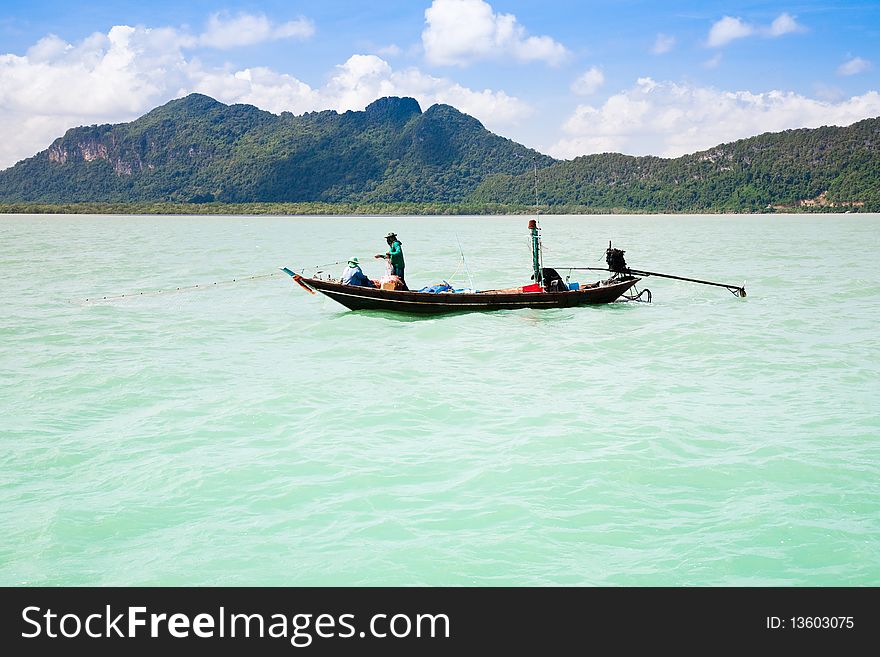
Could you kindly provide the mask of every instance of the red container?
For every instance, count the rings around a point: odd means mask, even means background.
[[[538,283],[527,285],[522,287],[522,292],[541,292],[542,288]]]

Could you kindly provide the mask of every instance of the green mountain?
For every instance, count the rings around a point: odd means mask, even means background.
[[[278,116],[247,105],[225,105],[204,95],[194,94],[168,103],[130,123],[73,128],[46,150],[0,173],[0,202],[198,202],[219,201],[232,203],[251,202],[355,201],[366,202],[457,202],[471,193],[488,174],[496,173],[516,174],[529,170],[534,160],[544,167],[555,160],[488,131],[477,120],[446,105],[434,105],[424,112],[413,98],[382,98],[359,112],[316,111],[298,117],[286,112]]]
[[[521,207],[534,203],[533,162],[539,167],[540,204],[551,211],[643,211],[647,212],[762,211],[775,208],[880,210],[880,117],[845,126],[769,133],[673,159],[603,153],[560,162],[488,131],[477,120],[447,105],[435,105],[423,112],[413,98],[382,98],[360,111],[275,115],[247,105],[226,105],[197,93],[161,106],[131,123],[73,128],[46,150],[0,173],[0,202],[79,203],[209,203],[437,203]]]
[[[539,186],[543,202],[550,206],[566,205],[648,212],[759,211],[769,208],[827,209],[834,208],[880,210],[880,117],[861,121],[847,127],[827,127],[770,133],[717,146],[707,150],[673,159],[606,154],[586,156],[558,163],[539,172]],[[516,176],[490,175],[469,198],[475,202],[529,203],[533,196],[534,178],[527,174]]]

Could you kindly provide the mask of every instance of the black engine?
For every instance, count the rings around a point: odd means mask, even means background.
[[[614,248],[613,249],[609,243],[609,247],[606,251],[606,262],[610,270],[616,273],[630,273],[624,255],[626,251]]]

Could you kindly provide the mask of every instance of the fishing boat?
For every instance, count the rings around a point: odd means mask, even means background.
[[[304,277],[285,268],[297,283],[310,292],[319,292],[352,310],[378,310],[411,313],[431,314],[528,308],[566,308],[585,305],[605,304],[615,301],[641,279],[633,277],[603,281],[576,290],[549,291],[540,286],[540,290],[528,291],[518,288],[466,292],[426,292],[390,290],[344,285],[337,281]]]
[[[307,276],[304,269],[296,271],[286,267],[279,268],[302,288],[312,294],[320,293],[352,310],[374,310],[421,314],[432,314],[498,310],[564,308],[612,303],[618,301],[637,301],[651,303],[652,297],[650,290],[635,287],[645,277],[657,277],[724,288],[740,299],[746,297],[745,283],[736,285],[630,268],[626,262],[623,251],[609,244],[605,254],[607,267],[571,266],[544,267],[537,221],[532,219],[528,224],[531,237],[532,263],[532,283],[516,287],[482,290],[474,290],[472,279],[470,288],[455,289],[445,281],[416,291],[407,289],[401,278],[393,276],[370,282],[373,286],[344,284],[341,280],[328,277],[324,272],[326,265],[308,268],[313,275]],[[144,295],[177,294],[188,291],[211,289],[219,285],[262,279],[282,275],[276,272],[239,277],[230,280],[176,287],[167,289],[81,299],[83,303],[113,302]],[[584,284],[568,282],[574,271],[609,272],[609,277],[592,283]],[[564,280],[559,270],[569,272]],[[468,269],[462,250],[462,264]]]
[[[580,285],[563,281],[555,270],[542,267],[540,236],[537,221],[533,219],[528,225],[531,236],[534,283],[504,289],[472,290],[416,291],[374,288],[341,284],[340,280],[309,277],[285,267],[281,270],[288,274],[304,289],[313,294],[320,293],[352,310],[376,310],[409,313],[432,314],[529,308],[564,308],[611,303],[619,299],[639,282],[640,278],[625,272],[614,272],[610,278],[592,283]]]

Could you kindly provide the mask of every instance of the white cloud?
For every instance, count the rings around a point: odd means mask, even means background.
[[[676,38],[674,36],[658,33],[651,51],[654,54],[664,54],[672,50],[676,42]]]
[[[649,78],[640,78],[633,87],[612,96],[601,106],[580,105],[564,124],[563,129],[569,136],[550,147],[550,155],[567,158],[597,152],[614,151],[637,155],[650,154],[671,157],[694,152],[722,143],[771,131],[827,125],[848,125],[858,120],[880,115],[880,95],[875,90],[837,102],[824,101],[785,91],[758,93],[746,91],[727,91],[670,82],[657,82]]]
[[[725,45],[733,40],[750,36],[755,33],[755,27],[746,23],[739,18],[725,16],[711,26],[707,41],[707,44],[711,47],[717,47]]]
[[[792,33],[805,32],[806,28],[797,22],[795,18],[787,13],[782,13],[768,26],[758,26],[748,23],[737,17],[725,16],[711,25],[706,44],[710,47],[721,47],[735,40],[757,35],[773,38]]]
[[[430,63],[440,65],[466,65],[474,60],[511,58],[521,61],[542,61],[552,65],[560,64],[569,54],[565,47],[548,36],[528,36],[526,30],[512,14],[496,14],[490,5],[482,0],[433,0],[432,4],[425,12],[427,26],[421,35],[426,58]]]
[[[530,105],[499,90],[467,88],[445,77],[433,77],[415,68],[394,70],[388,62],[374,55],[355,55],[335,68],[327,84],[315,89],[293,76],[264,67],[206,67],[197,59],[184,55],[194,38],[173,29],[115,26],[106,34],[96,33],[74,45],[52,35],[40,40],[23,56],[11,54],[0,55],[0,169],[43,149],[72,126],[128,121],[169,100],[197,90],[227,103],[245,102],[276,113],[287,111],[298,113],[322,109],[359,110],[380,96],[403,95],[416,97],[424,109],[435,103],[448,103],[480,119],[488,128],[501,132],[532,114]]]
[[[313,35],[315,30],[314,24],[308,19],[301,17],[295,20],[279,24],[275,24],[262,14],[252,14],[240,13],[232,17],[226,11],[210,15],[205,31],[197,38],[200,45],[221,49],[251,45],[268,41],[290,38],[304,39]]]
[[[34,62],[50,62],[58,59],[74,47],[72,46],[54,34],[50,34],[40,40],[27,51],[27,55],[30,60]]]
[[[254,67],[236,71],[195,69],[187,91],[199,92],[226,103],[242,103],[251,104],[274,113],[289,111],[297,113],[323,109],[319,92],[291,75],[280,73],[264,67]]]
[[[528,104],[501,91],[469,89],[446,78],[431,76],[413,67],[397,71],[386,61],[375,55],[355,54],[342,64],[336,66],[327,84],[315,90],[294,77],[263,68],[229,72],[217,71],[205,74],[197,82],[195,90],[212,96],[226,103],[245,102],[273,112],[290,111],[296,113],[323,109],[360,110],[380,96],[408,96],[416,98],[424,110],[436,103],[446,103],[481,120],[490,129],[497,129],[516,124],[531,114],[533,110]]]
[[[805,28],[796,21],[794,17],[787,13],[783,13],[774,20],[767,31],[767,35],[774,37],[792,33],[804,32]]]
[[[92,117],[96,120],[134,113],[143,108],[145,104],[162,98],[168,88],[178,85],[187,78],[187,64],[180,51],[180,38],[173,30],[123,26],[114,26],[107,34],[95,33],[76,45],[65,43],[53,36],[42,39],[22,57],[10,54],[0,56],[0,111],[25,114],[52,115],[78,115]]]
[[[576,79],[571,85],[571,89],[575,94],[582,95],[591,95],[596,91],[604,84],[605,80],[603,72],[598,67],[593,66]]]
[[[866,71],[871,68],[871,62],[860,57],[854,57],[838,67],[837,74],[841,76],[849,76],[858,74]]]

